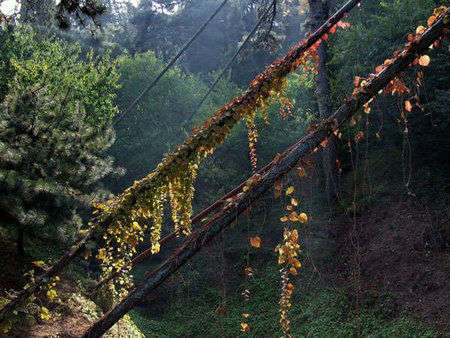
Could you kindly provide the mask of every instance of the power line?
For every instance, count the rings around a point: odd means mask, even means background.
[[[227,64],[211,86],[210,87],[207,92],[202,98],[192,113],[188,118],[185,123],[185,124],[189,123],[198,111],[203,104],[206,99],[231,65],[244,47],[257,30],[258,28],[266,17],[272,7],[276,8],[275,7],[277,0],[273,0],[270,6],[265,10],[263,14],[250,33],[246,38],[242,44]]]
[[[147,94],[149,90],[155,86],[156,84],[171,67],[179,58],[183,53],[194,41],[204,30],[207,26],[220,11],[224,7],[228,0],[224,0],[221,4],[209,18],[197,31],[191,38],[188,42],[186,42],[182,48],[175,57],[174,56],[166,66],[158,75],[138,96],[128,107],[124,112],[117,117],[113,124],[114,126],[126,115],[133,109],[134,109],[143,96]]]

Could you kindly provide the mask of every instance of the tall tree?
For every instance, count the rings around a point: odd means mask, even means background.
[[[318,66],[318,73],[316,79],[316,88],[315,92],[320,118],[325,119],[331,115],[331,106],[330,101],[331,95],[330,88],[329,73],[327,67],[327,46],[324,40],[318,48],[319,61]],[[329,204],[333,203],[337,195],[339,188],[339,182],[338,169],[336,163],[336,137],[331,135],[328,142],[328,146],[323,149],[322,154],[322,160],[326,184],[326,195]],[[329,16],[329,0],[308,0],[310,11],[310,23],[312,31],[316,30],[326,21]]]

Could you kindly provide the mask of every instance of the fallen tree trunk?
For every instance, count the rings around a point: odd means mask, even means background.
[[[363,0],[349,0],[344,6],[331,17],[315,32],[304,41],[289,52],[281,62],[277,62],[267,68],[265,72],[259,75],[254,79],[264,78],[263,82],[253,81],[245,93],[228,104],[220,116],[211,121],[211,128],[204,133],[197,133],[176,149],[176,154],[163,166],[158,168],[153,174],[152,179],[145,182],[140,182],[132,187],[127,197],[115,209],[115,213],[102,218],[98,215],[93,221],[96,231],[100,232],[115,221],[114,217],[130,209],[129,205],[136,205],[137,197],[144,191],[149,190],[157,178],[163,180],[172,166],[178,166],[178,162],[183,162],[190,158],[196,157],[197,151],[214,138],[214,128],[229,125],[233,128],[238,122],[232,112],[238,110],[242,106],[251,104],[258,108],[258,103],[255,101],[259,94],[270,96],[265,85],[276,80],[271,74],[278,73],[279,78],[285,76],[295,69],[294,64],[335,25],[353,8]],[[22,290],[7,304],[0,311],[0,323],[5,320],[7,313],[11,314],[16,308],[30,296],[43,287],[51,277],[56,276],[84,252],[87,243],[95,238],[98,234],[91,230],[82,240],[72,247],[47,271],[38,277],[26,288]]]
[[[425,32],[419,40],[413,42],[410,47],[393,59],[391,64],[370,80],[367,84],[346,100],[329,119],[323,120],[319,127],[312,133],[304,137],[289,151],[284,154],[281,159],[277,159],[273,167],[264,174],[257,182],[241,195],[238,200],[234,201],[232,206],[220,212],[217,217],[191,235],[186,241],[172,256],[146,277],[143,283],[130,292],[123,300],[89,328],[83,337],[87,338],[98,337],[102,335],[129,311],[135,307],[142,299],[158,286],[169,276],[181,267],[207,243],[229,225],[256,200],[263,196],[274,184],[278,180],[295,167],[300,159],[314,152],[314,150],[336,130],[351,119],[353,115],[357,114],[363,105],[369,102],[382,89],[402,71],[406,69],[418,56],[426,52],[431,44],[445,34],[444,30],[450,29],[449,16],[448,10],[434,25]]]

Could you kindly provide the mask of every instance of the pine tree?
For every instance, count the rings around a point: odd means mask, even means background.
[[[114,95],[110,94],[116,87],[117,76],[114,67],[108,59],[96,59],[91,55],[87,55],[87,61],[80,61],[79,50],[57,41],[47,41],[34,42],[33,33],[22,31],[14,33],[0,30],[0,39],[9,43],[10,59],[1,61],[9,67],[0,67],[0,73],[7,73],[9,78],[3,77],[1,88],[7,89],[0,98],[0,211],[17,232],[18,253],[24,255],[24,238],[41,241],[57,240],[64,243],[72,239],[82,223],[80,211],[103,194],[98,185],[100,179],[114,172],[111,159],[101,155],[114,143],[115,135],[110,123],[117,109],[112,102]]]

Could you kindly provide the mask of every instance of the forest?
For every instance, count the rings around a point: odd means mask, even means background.
[[[450,44],[450,4],[443,0],[0,0],[0,337],[450,337]]]

